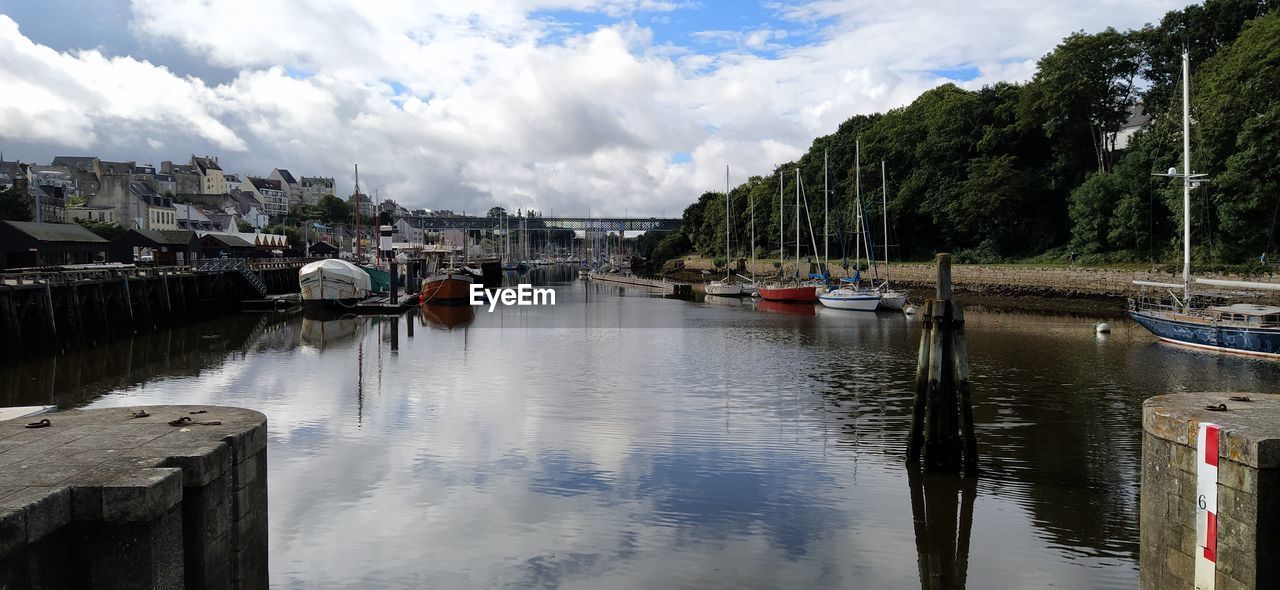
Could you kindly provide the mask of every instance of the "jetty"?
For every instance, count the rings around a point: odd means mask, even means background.
[[[589,273],[589,280],[630,287],[639,287],[675,296],[693,296],[692,284],[686,283],[672,282],[659,279],[651,279],[628,275],[609,273]]]

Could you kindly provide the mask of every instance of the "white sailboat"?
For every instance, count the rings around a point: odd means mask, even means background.
[[[876,287],[881,296],[879,305],[881,309],[902,310],[907,300],[907,292],[890,288],[887,277]],[[889,246],[887,230],[888,226],[887,213],[887,175],[883,159],[881,163],[882,181],[882,199],[884,246],[884,265],[887,276],[889,261]]]
[[[724,279],[713,280],[705,286],[706,295],[726,297],[734,297],[742,295],[743,290],[741,285],[730,282],[731,265],[730,260],[730,215],[729,211],[730,203],[729,171],[726,165],[725,217],[726,255],[725,261],[726,271]]]
[[[861,241],[864,236],[861,222],[862,218],[860,179],[860,143],[855,143],[856,188],[855,247],[855,277],[841,279],[842,286],[824,293],[819,294],[818,299],[825,307],[855,311],[874,311],[880,306],[881,292],[862,288],[856,280],[860,273]],[[870,255],[870,248],[868,244],[868,252]]]

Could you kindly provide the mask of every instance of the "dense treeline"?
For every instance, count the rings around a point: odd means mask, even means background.
[[[767,176],[755,176],[730,191],[735,257],[750,254],[749,204],[754,205],[757,254],[777,257],[780,219],[785,225],[788,258],[793,254],[795,170],[799,170],[817,240],[802,217],[801,253],[813,254],[812,240],[821,254],[823,154],[828,153],[831,188],[831,258],[852,250],[855,137],[861,139],[863,197],[875,242],[880,242],[881,160],[886,161],[891,250],[894,257],[916,258],[947,249],[970,261],[993,261],[1033,257],[1062,258],[1072,254],[1100,261],[1163,261],[1179,257],[1182,197],[1180,181],[1151,175],[1181,164],[1181,51],[1188,46],[1192,63],[1193,171],[1208,173],[1213,182],[1193,192],[1195,255],[1200,262],[1237,263],[1274,255],[1280,246],[1275,216],[1280,204],[1280,44],[1280,0],[1213,0],[1166,14],[1159,24],[1136,30],[1072,34],[1038,62],[1038,72],[1025,84],[1001,83],[970,92],[949,83],[926,92],[909,105],[885,113],[851,117],[830,135],[819,137],[798,161],[782,164]],[[714,257],[725,255],[724,193],[707,192],[684,211],[681,231],[642,242],[658,260],[693,252]],[[1122,149],[1115,149],[1119,132],[1139,102],[1152,120]],[[779,204],[779,171],[783,171],[783,203]]]

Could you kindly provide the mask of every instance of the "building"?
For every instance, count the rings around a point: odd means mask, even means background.
[[[348,204],[354,206],[358,206],[359,213],[363,216],[370,217],[374,216],[376,212],[376,208],[369,196],[362,193],[357,193],[348,199]]]
[[[62,167],[70,171],[75,178],[79,196],[86,198],[92,198],[99,190],[99,180],[98,171],[100,167],[96,165],[97,158],[92,156],[58,156],[52,159],[51,165],[55,167]]]
[[[1149,124],[1151,117],[1145,112],[1143,103],[1139,102],[1130,107],[1129,112],[1129,118],[1112,139],[1111,151],[1121,151],[1126,150],[1134,135]]]
[[[225,231],[227,228],[215,223],[207,213],[199,207],[192,204],[174,203],[173,206],[175,210],[177,223],[178,228],[182,230],[203,231]]]
[[[280,169],[276,168],[268,175],[267,179],[277,181],[287,197],[288,204],[291,206],[302,204],[301,191],[301,185],[287,169]]]
[[[0,221],[0,269],[6,269],[75,264],[87,264],[106,259],[107,241],[77,224],[45,223]]]
[[[190,167],[200,176],[199,194],[225,194],[229,191],[223,171],[219,166],[217,157],[198,157],[191,155]]]
[[[26,175],[21,164],[15,161],[6,162],[0,157],[0,191],[6,190],[14,185],[20,179],[24,179]]]
[[[254,177],[249,177],[248,188],[252,188],[252,192],[263,205],[263,210],[267,215],[276,216],[283,216],[289,213],[289,201],[286,193],[278,180]]]
[[[163,266],[189,265],[196,260],[200,247],[200,241],[195,232],[183,230],[157,230],[131,229],[112,240],[108,246],[108,261],[124,263],[148,262]]]
[[[79,219],[109,224],[118,222],[116,218],[116,209],[111,207],[91,206],[83,206],[79,207],[67,207],[66,212],[67,220],[75,220]]]
[[[334,178],[328,177],[304,177],[300,178],[299,189],[302,203],[308,205],[316,205],[324,195],[336,195]]]
[[[163,161],[160,169],[159,174],[170,177],[174,185],[173,195],[208,194],[201,192],[203,179],[193,166],[185,165],[175,165],[170,161]]]

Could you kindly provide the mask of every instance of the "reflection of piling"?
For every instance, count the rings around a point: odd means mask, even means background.
[[[913,417],[908,446],[908,461],[919,462],[922,453],[926,470],[939,472],[977,474],[977,458],[962,307],[951,301],[950,267],[951,254],[938,254],[937,300],[928,302],[924,317],[918,359]]]
[[[975,479],[924,473],[914,470],[907,470],[918,560],[921,589],[932,590],[964,588],[966,584],[970,540],[977,483]]]

